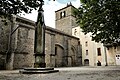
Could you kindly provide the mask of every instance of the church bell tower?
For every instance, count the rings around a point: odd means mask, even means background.
[[[63,8],[56,11],[55,10],[56,18],[55,23],[56,29],[60,30],[70,35],[72,35],[72,28],[76,27],[76,23],[75,20],[76,22],[74,15],[73,14],[73,10],[76,9],[70,2],[68,5],[67,3],[67,6]]]

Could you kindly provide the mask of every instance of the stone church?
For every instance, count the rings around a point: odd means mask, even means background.
[[[18,69],[28,67],[33,67],[34,65],[35,60],[34,51],[34,46],[35,28],[35,22],[19,16],[16,16],[12,15],[11,17],[11,21],[7,19],[6,20],[8,25],[5,25],[3,18],[0,19],[1,23],[0,21],[0,69],[5,69],[5,65],[6,67],[6,69]],[[56,28],[52,28],[48,26],[46,26],[45,35],[45,59],[46,67],[66,67],[81,66],[82,64],[82,54],[81,45],[79,39],[79,38],[72,36],[72,28],[75,27],[76,27],[75,21],[75,17],[72,15],[72,11],[74,8],[75,7],[70,4],[65,7],[56,11],[55,12],[56,16],[55,25],[56,23]]]

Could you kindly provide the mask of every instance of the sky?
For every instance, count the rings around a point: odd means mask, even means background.
[[[75,6],[77,9],[80,5],[80,0],[54,0],[56,1],[50,0],[44,0],[44,4],[43,7],[44,11],[44,15],[45,25],[51,27],[55,28],[55,11],[56,11],[64,7],[66,7],[67,3],[70,3],[71,2],[73,6]],[[30,14],[21,15],[21,16],[31,20],[36,21],[37,19],[37,11],[33,10],[35,11],[31,11],[33,12]]]

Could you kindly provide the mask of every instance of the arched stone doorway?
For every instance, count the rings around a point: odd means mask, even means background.
[[[73,57],[68,56],[68,66],[72,66],[72,62],[73,64],[72,60],[73,61],[72,58]]]
[[[59,44],[55,44],[55,67],[60,67],[64,66],[64,55],[63,57],[64,51],[64,47],[63,46]]]
[[[76,50],[74,46],[73,47],[72,45],[71,50],[69,54],[68,61],[68,66],[75,66],[76,60],[76,56],[75,58],[76,54]]]
[[[89,66],[89,59],[85,59],[84,61],[84,65],[87,66]]]

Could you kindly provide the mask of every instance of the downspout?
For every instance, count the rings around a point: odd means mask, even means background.
[[[105,59],[106,65],[104,66],[108,66],[107,59],[106,47],[104,45],[105,55]]]

